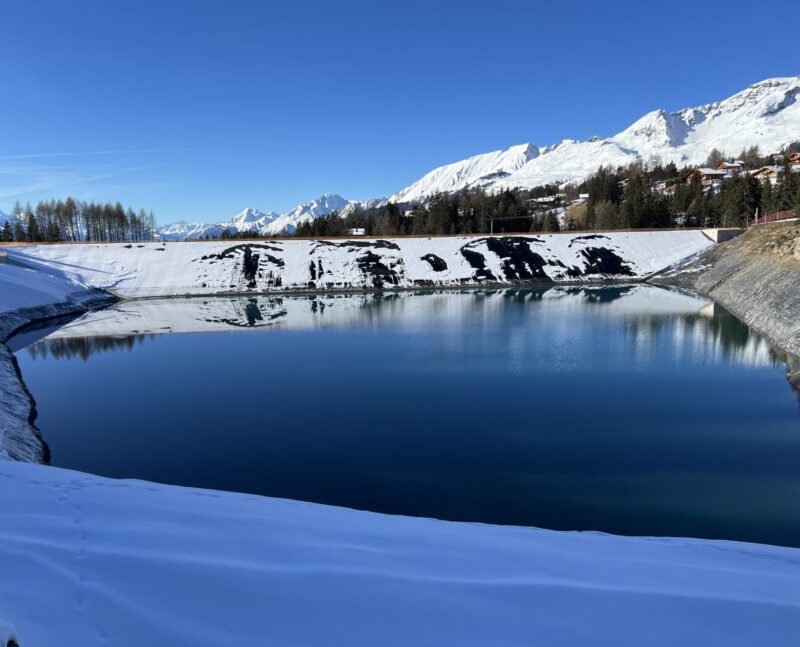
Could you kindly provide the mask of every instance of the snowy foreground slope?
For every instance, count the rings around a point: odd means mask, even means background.
[[[633,538],[387,516],[297,502],[108,479],[59,469],[0,461],[0,513],[4,521],[0,546],[0,614],[15,625],[22,645],[214,646],[225,645],[699,645],[794,645],[800,628],[800,550],[730,542]]]
[[[252,242],[199,242],[128,244],[27,246],[12,248],[9,253],[16,261],[46,268],[83,285],[105,289],[124,297],[222,293],[227,292],[343,289],[374,289],[518,283],[524,281],[565,281],[630,280],[640,279],[704,250],[713,244],[701,231],[676,231],[481,237],[458,237],[334,240],[283,240]]]

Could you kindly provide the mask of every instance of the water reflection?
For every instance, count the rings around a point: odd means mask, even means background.
[[[130,335],[119,337],[108,337],[104,336],[90,337],[63,337],[51,336],[27,346],[28,355],[33,359],[46,359],[50,356],[55,359],[66,359],[79,358],[86,362],[93,355],[110,351],[133,350],[137,345],[141,345],[146,339],[152,339],[154,335]]]
[[[583,311],[589,308],[593,315],[619,319],[638,359],[645,362],[651,346],[664,337],[671,339],[676,359],[727,358],[745,366],[773,366],[788,361],[785,355],[723,308],[698,296],[644,284],[605,286],[555,286],[498,290],[298,295],[269,295],[164,299],[122,302],[102,311],[88,313],[27,348],[30,357],[89,358],[93,353],[132,348],[157,334],[271,329],[300,330],[331,328],[398,326],[407,330],[431,324],[454,333],[465,326],[482,328],[490,335],[502,329],[508,340],[507,350],[511,365],[518,367],[525,361],[524,336],[541,334],[542,326],[570,311]],[[583,334],[572,320],[572,329],[562,330],[548,324],[548,334],[555,334],[554,342],[568,343],[570,336]],[[525,308],[525,317],[519,318],[519,308]]]

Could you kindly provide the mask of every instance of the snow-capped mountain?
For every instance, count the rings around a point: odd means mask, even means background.
[[[297,206],[283,214],[272,212],[264,212],[251,208],[247,208],[227,221],[215,223],[193,223],[181,221],[160,227],[158,231],[161,238],[169,240],[177,240],[219,236],[226,230],[230,233],[254,233],[262,235],[275,235],[286,231],[291,234],[298,225],[343,208],[350,202],[337,194],[326,194],[316,199]]]
[[[264,233],[271,234],[278,234],[285,230],[292,234],[297,226],[321,216],[329,214],[334,211],[340,211],[351,202],[337,194],[326,194],[318,198],[297,206],[291,210],[277,217],[265,226]]]
[[[777,152],[791,142],[800,140],[800,77],[770,79],[755,84],[723,101],[669,113],[663,110],[650,112],[623,131],[609,138],[595,137],[585,141],[564,140],[554,145],[541,148],[531,144],[514,146],[506,150],[483,154],[433,170],[418,181],[388,198],[395,202],[419,201],[437,192],[450,192],[468,187],[481,186],[487,189],[528,188],[545,184],[582,181],[602,165],[627,165],[639,159],[647,161],[657,158],[664,162],[674,161],[678,165],[701,164],[714,147],[736,156],[743,148],[758,144],[763,153]]]
[[[410,203],[423,201],[438,192],[452,192],[469,187],[479,187],[494,191],[582,181],[602,166],[624,166],[638,160],[674,162],[680,166],[702,164],[714,147],[734,156],[744,149],[757,144],[763,154],[778,152],[790,143],[800,140],[800,76],[765,80],[755,84],[725,100],[674,112],[659,109],[648,113],[620,133],[606,138],[596,137],[583,141],[566,139],[556,144],[542,147],[529,143],[517,145],[504,150],[481,154],[432,170],[416,182],[389,197],[356,202],[347,200],[336,194],[327,194],[280,215],[248,209],[226,222],[211,224],[174,223],[160,228],[163,238],[176,239],[218,235],[226,229],[239,232],[252,231],[264,234],[278,234],[284,231],[293,232],[297,225],[337,210],[345,216],[356,209],[381,206],[387,202]]]

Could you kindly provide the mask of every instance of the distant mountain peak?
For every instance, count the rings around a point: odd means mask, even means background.
[[[399,203],[423,202],[435,193],[450,193],[467,188],[481,187],[489,192],[582,181],[602,166],[625,166],[637,160],[671,162],[681,165],[697,165],[703,163],[712,149],[716,148],[730,155],[736,155],[743,149],[757,144],[763,153],[774,153],[800,138],[800,76],[764,79],[723,100],[671,112],[658,108],[646,114],[618,134],[605,137],[596,136],[584,141],[568,139],[543,147],[527,143],[473,156],[431,170],[415,182],[390,197],[354,203],[335,193],[326,193],[283,214],[265,213],[249,207],[229,221],[210,225],[175,223],[161,228],[162,234],[174,237],[196,237],[221,232],[226,228],[270,234],[293,231],[298,225],[337,210],[346,215],[356,209],[380,206],[388,201]]]
[[[239,234],[252,233],[263,235],[276,235],[286,232],[292,233],[298,225],[318,217],[346,207],[351,202],[336,193],[329,193],[297,206],[285,213],[263,212],[249,206],[226,221],[214,223],[192,223],[181,221],[160,227],[159,232],[162,238],[172,239],[201,238],[207,236],[218,236],[226,231]]]

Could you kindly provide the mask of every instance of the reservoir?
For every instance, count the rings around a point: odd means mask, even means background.
[[[479,522],[640,535],[720,538],[800,546],[800,402],[785,378],[785,359],[763,338],[706,298],[646,285],[332,295],[212,297],[126,301],[77,319],[16,351],[21,373],[38,407],[37,425],[51,450],[51,464],[107,476],[243,492],[397,514]]]

